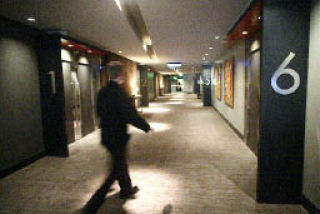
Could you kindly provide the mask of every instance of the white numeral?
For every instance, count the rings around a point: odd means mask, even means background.
[[[274,91],[282,95],[288,95],[293,93],[299,88],[300,84],[300,77],[298,73],[294,70],[286,67],[291,61],[295,56],[295,54],[291,52],[290,53],[280,66],[275,72],[271,79],[271,84]],[[287,74],[291,76],[294,80],[294,84],[289,88],[287,89],[283,89],[278,86],[277,81],[280,76],[284,74]]]

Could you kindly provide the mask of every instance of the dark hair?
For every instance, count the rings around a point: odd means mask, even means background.
[[[123,71],[122,67],[121,65],[118,65],[114,66],[110,66],[108,69],[109,77],[112,81],[112,79],[116,79],[120,73],[121,74]]]

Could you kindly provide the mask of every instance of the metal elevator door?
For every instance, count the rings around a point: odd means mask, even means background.
[[[74,126],[75,140],[77,140],[81,139],[82,135],[81,134],[81,105],[80,90],[80,86],[76,71],[71,71],[71,82],[72,100],[72,104],[73,122]]]

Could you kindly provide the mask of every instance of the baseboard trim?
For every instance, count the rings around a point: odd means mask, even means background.
[[[0,171],[0,179],[1,179],[17,171],[38,160],[42,158],[48,154],[46,153],[48,152],[44,151],[31,157],[27,159],[26,159],[19,163],[7,169]]]
[[[304,195],[302,195],[302,203],[303,207],[307,210],[309,214],[320,214],[320,209],[319,209]]]
[[[223,116],[225,115],[223,115],[213,106],[212,106],[213,108],[220,116],[229,126],[238,136],[240,138],[243,140],[244,140],[244,135],[242,135],[229,121]]]

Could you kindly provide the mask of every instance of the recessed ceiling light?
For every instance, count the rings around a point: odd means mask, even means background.
[[[68,47],[73,47],[73,45],[71,44],[69,44]]]
[[[220,39],[220,37],[221,36],[217,35],[215,37],[216,40]]]
[[[120,11],[122,11],[122,6],[121,8],[120,0],[115,0],[116,3]]]
[[[248,31],[243,31],[242,33],[243,35],[247,35],[248,33]]]
[[[117,52],[121,54],[122,52],[123,51],[119,51]]]
[[[258,18],[260,21],[261,17],[261,16],[259,16]]]
[[[212,50],[213,48],[214,47],[209,47],[209,50]]]
[[[152,41],[150,37],[151,36],[145,36],[142,38],[143,44],[144,44],[149,46],[152,45]]]
[[[209,54],[210,53],[205,53],[205,56],[208,56]]]
[[[33,17],[29,17],[28,19],[27,17],[27,21],[31,22],[35,22],[37,20]]]

